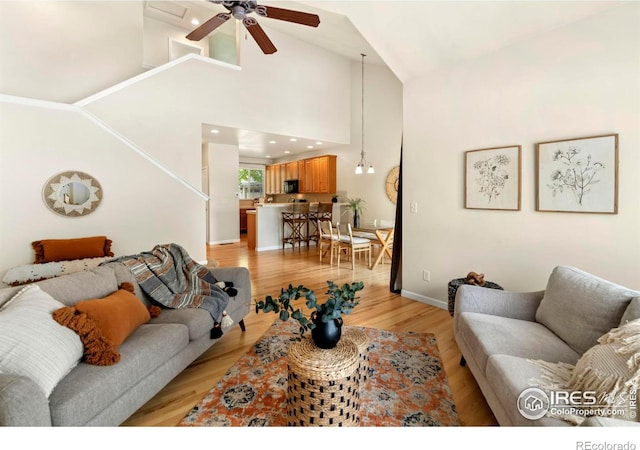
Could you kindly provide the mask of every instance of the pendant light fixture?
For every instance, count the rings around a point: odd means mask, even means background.
[[[365,158],[364,143],[364,98],[364,62],[365,54],[361,53],[362,61],[362,66],[361,70],[362,74],[362,81],[361,86],[362,92],[361,97],[362,101],[361,110],[361,151],[360,155],[361,157],[359,162],[355,169],[355,174],[362,174],[366,167],[366,172],[369,174],[374,174],[375,172],[374,168],[372,164],[368,164]]]

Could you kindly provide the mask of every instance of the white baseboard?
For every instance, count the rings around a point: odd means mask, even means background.
[[[427,304],[437,307],[441,309],[448,310],[448,302],[446,302],[419,294],[409,291],[402,289],[401,292],[401,296]]]
[[[273,250],[282,249],[282,246],[280,245],[275,245],[275,246],[257,247],[255,250],[258,252],[262,251],[266,251]]]
[[[232,239],[228,240],[212,241],[210,241],[207,243],[210,245],[225,244],[236,243],[240,242],[240,239]]]

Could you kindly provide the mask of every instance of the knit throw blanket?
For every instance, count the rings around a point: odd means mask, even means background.
[[[174,309],[199,307],[208,310],[215,322],[220,322],[224,311],[229,301],[229,296],[219,287],[215,285],[217,281],[206,267],[192,260],[184,248],[176,244],[157,245],[149,252],[144,252],[134,255],[124,256],[110,261],[119,261],[129,268],[135,277],[142,290],[152,299],[165,307]]]

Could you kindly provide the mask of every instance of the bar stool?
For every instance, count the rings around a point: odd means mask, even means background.
[[[316,211],[310,211],[309,216],[309,241],[315,241],[317,246],[320,239],[320,232],[319,222],[325,220],[332,221],[333,203],[325,203],[319,202]]]
[[[301,242],[309,243],[308,237],[309,209],[309,203],[293,203],[290,211],[283,211],[282,214],[283,238],[283,251],[285,247],[285,244],[290,243],[294,248],[297,242],[299,248]]]

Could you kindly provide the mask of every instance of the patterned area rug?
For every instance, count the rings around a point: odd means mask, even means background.
[[[430,334],[407,332],[393,332],[377,329],[357,327],[366,333],[369,340],[369,378],[365,389],[361,389],[360,425],[382,427],[417,426],[456,426],[460,424],[434,336]],[[178,426],[287,426],[287,371],[286,356],[289,345],[298,338],[296,322],[277,320],[247,354],[241,357],[199,404],[195,406]]]

